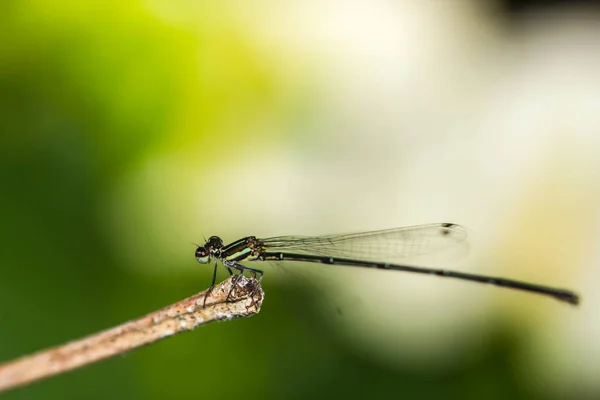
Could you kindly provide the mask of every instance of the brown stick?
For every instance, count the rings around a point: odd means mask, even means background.
[[[0,364],[0,392],[29,384],[29,383],[66,372],[137,348],[176,334],[193,329],[212,321],[225,320],[250,316],[259,312],[263,300],[264,294],[258,280],[240,276],[234,279],[235,275],[215,286],[206,299],[206,306],[203,307],[206,291],[202,292],[135,320],[123,324],[102,332],[2,364]]]

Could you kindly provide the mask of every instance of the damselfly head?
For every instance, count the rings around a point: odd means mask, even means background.
[[[196,248],[195,256],[196,258],[199,263],[204,264],[208,263],[209,262],[211,258],[211,254],[210,253],[205,247],[200,246]]]

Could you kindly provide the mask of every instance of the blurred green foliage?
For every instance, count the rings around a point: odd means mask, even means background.
[[[277,85],[239,32],[207,5],[196,32],[176,27],[155,16],[142,2],[90,1],[37,1],[3,1],[0,5],[0,183],[0,360],[7,360],[118,324],[197,292],[208,282],[208,271],[194,276],[167,272],[161,279],[135,275],[114,252],[99,213],[105,194],[120,174],[148,153],[185,145],[188,140],[209,140],[213,128],[252,117],[252,108],[268,106]],[[329,328],[331,323],[321,316],[308,282],[284,285],[271,285],[265,280],[267,296],[262,312],[251,319],[214,324],[125,355],[6,394],[5,399],[86,399],[239,398],[400,398],[513,399],[529,397],[511,355],[521,346],[511,330],[500,325],[490,332],[489,344],[482,353],[464,354],[471,362],[456,367],[414,372],[409,365],[391,369],[359,353]],[[165,271],[178,271],[178,265],[165,265]]]

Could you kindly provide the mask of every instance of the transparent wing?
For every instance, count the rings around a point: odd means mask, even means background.
[[[465,241],[468,231],[460,225],[449,223],[434,223],[421,225],[367,232],[339,235],[313,236],[284,236],[260,239],[268,251],[292,252],[302,254],[315,254],[325,256],[351,258],[378,261],[392,260],[433,253],[452,247]]]

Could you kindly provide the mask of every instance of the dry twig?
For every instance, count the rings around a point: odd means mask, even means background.
[[[203,307],[206,291],[202,292],[135,320],[123,324],[102,332],[2,364],[0,364],[0,392],[18,387],[117,355],[121,354],[176,334],[193,329],[209,322],[251,316],[259,311],[263,300],[264,294],[257,280],[241,276],[238,280],[235,275],[215,286],[206,299],[206,306]]]

